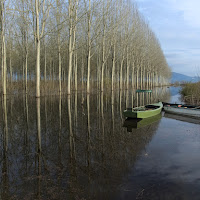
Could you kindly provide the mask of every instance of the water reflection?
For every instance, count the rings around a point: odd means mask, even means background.
[[[118,93],[99,93],[95,95],[80,93],[66,96],[64,95],[44,97],[36,99],[29,96],[2,98],[2,106],[1,110],[2,116],[0,125],[1,127],[1,158],[3,158],[0,164],[2,175],[0,178],[1,188],[1,199],[7,199],[11,198],[20,199],[82,199],[115,199],[120,193],[123,181],[133,167],[138,158],[151,140],[159,125],[159,121],[153,123],[153,126],[146,126],[138,130],[134,130],[134,134],[129,133],[123,126],[124,120],[122,112],[126,107],[150,103],[155,100],[170,98],[169,93],[164,89],[157,88],[152,94],[145,94],[139,95],[134,91],[121,91]]]
[[[37,150],[35,156],[36,154],[36,159],[37,175],[37,193],[36,195],[37,199],[41,199],[41,192],[42,176],[42,147],[41,142],[42,144],[41,130],[41,126],[40,103],[40,98],[37,98],[36,101],[36,112],[37,112],[36,114],[37,118],[36,116],[37,132]]]
[[[90,154],[91,150],[91,135],[90,128],[91,130],[90,123],[90,96],[91,95],[87,94],[87,123],[88,129],[87,134],[88,132],[87,137],[87,161],[88,173],[88,177],[90,181],[90,174],[91,158]]]
[[[152,117],[141,119],[133,119],[129,118],[124,121],[123,127],[126,127],[128,132],[132,132],[132,129],[137,129],[150,125],[156,126],[155,125],[154,123],[160,120],[162,116],[162,113],[161,113],[157,115]]]
[[[1,194],[2,198],[7,199],[9,198],[9,192],[10,186],[8,172],[9,171],[8,168],[9,165],[8,164],[8,131],[7,114],[7,100],[5,94],[2,98],[2,102],[3,120],[3,132],[2,136],[3,144],[2,154],[1,158],[3,158],[1,162],[2,168],[2,178],[1,183],[2,181]]]
[[[69,128],[69,145],[70,149],[69,150],[70,154],[70,158],[71,162],[75,160],[75,140],[74,133],[72,129],[72,120],[71,105],[71,97],[72,96],[68,95],[68,102],[67,100],[68,108],[68,112]]]
[[[184,103],[182,100],[180,95],[179,92],[181,89],[181,87],[171,87],[167,89],[170,91],[171,97],[169,102],[174,103],[181,103],[179,104]]]
[[[166,113],[165,112],[164,117],[177,120],[187,122],[187,123],[200,124],[200,119],[198,118],[191,117],[189,116],[185,116],[168,113]]]

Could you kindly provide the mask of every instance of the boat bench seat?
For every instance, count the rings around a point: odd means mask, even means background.
[[[158,106],[152,105],[148,105],[144,107],[150,109],[156,109],[160,107]]]

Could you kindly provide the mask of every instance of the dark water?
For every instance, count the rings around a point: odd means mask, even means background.
[[[142,125],[137,129],[133,128],[131,123],[127,129],[125,120],[121,113],[127,106],[145,104],[159,100],[164,101],[173,101],[176,94],[170,92],[170,88],[158,88],[151,94],[136,94],[132,92],[113,93],[87,95],[80,93],[69,96],[50,96],[37,99],[24,96],[7,96],[7,98],[1,98],[0,117],[0,200],[13,199],[117,199],[200,199],[200,161],[199,157],[200,147],[200,125],[198,120],[189,122],[185,119],[176,119],[176,117],[164,114],[150,124]]]

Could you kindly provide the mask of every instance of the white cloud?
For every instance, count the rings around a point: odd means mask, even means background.
[[[168,63],[172,68],[173,71],[185,74],[192,75],[190,76],[196,75],[196,72],[194,66],[197,66],[200,62],[200,48],[199,50],[200,44],[200,0],[144,0],[138,0],[138,6],[140,10],[146,19],[148,19],[150,26],[158,38]]]
[[[173,9],[182,12],[183,16],[184,19],[187,24],[194,27],[200,27],[200,1],[198,0],[168,0],[171,4]]]

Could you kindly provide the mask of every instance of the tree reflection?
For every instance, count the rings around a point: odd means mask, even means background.
[[[90,128],[91,130],[90,123],[90,96],[91,95],[87,94],[87,125],[88,129],[87,134],[88,132],[87,137],[87,160],[88,174],[88,178],[90,182],[90,175],[91,159],[90,153],[91,151],[91,142],[90,133],[91,135]]]
[[[3,142],[3,147],[2,151],[3,151],[2,170],[2,181],[1,198],[4,199],[9,199],[9,177],[8,172],[9,174],[8,165],[9,167],[8,162],[8,131],[7,114],[7,96],[5,95],[3,95],[2,100],[3,119],[3,138],[2,136]]]
[[[167,99],[167,94],[158,90],[156,98],[154,93],[148,94],[140,95],[134,91],[130,92],[107,92],[95,94],[82,94],[52,96],[34,99],[28,96],[8,99],[2,99],[2,112],[3,116],[0,124],[2,132],[1,142],[2,150],[1,154],[3,159],[0,164],[2,173],[1,182],[1,197],[4,199],[9,198],[9,191],[12,196],[16,195],[16,199],[52,199],[84,199],[95,199],[95,197],[101,197],[106,199],[106,194],[113,191],[118,192],[115,188],[119,188],[124,178],[134,166],[138,156],[145,147],[150,141],[158,126],[157,122],[152,126],[134,130],[129,134],[123,126],[124,120],[122,113],[126,106],[137,105],[141,103],[152,102],[155,98]],[[12,179],[8,178],[12,175]]]
[[[70,159],[71,161],[75,160],[75,141],[74,134],[72,128],[72,120],[71,105],[71,97],[72,96],[68,95],[68,103],[67,101],[68,105],[68,112],[69,128],[69,142],[70,146],[69,144],[70,148]]]
[[[37,177],[38,181],[37,186],[38,184],[37,195],[37,199],[41,199],[41,171],[42,159],[41,161],[42,157],[41,158],[42,153],[41,138],[41,126],[40,109],[40,98],[36,98],[36,103],[37,119],[37,142],[38,140],[37,147],[37,155],[36,153],[37,161]]]

